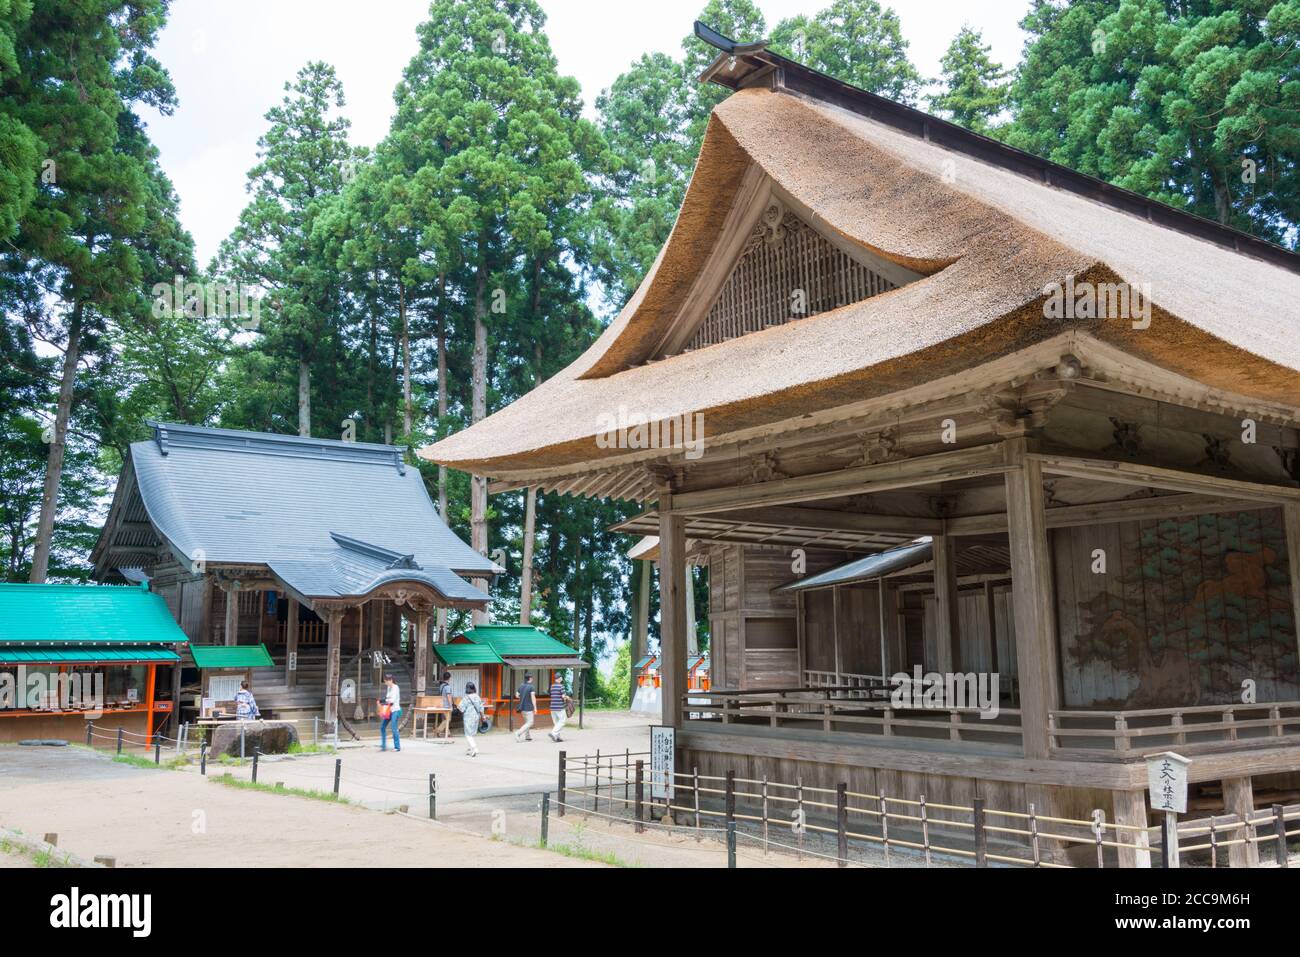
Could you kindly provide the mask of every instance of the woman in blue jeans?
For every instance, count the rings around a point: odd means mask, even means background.
[[[386,705],[389,710],[388,716],[383,718],[381,724],[381,751],[387,751],[387,735],[388,729],[391,724],[394,750],[400,752],[399,720],[401,711],[400,698],[400,692],[392,674],[386,674],[384,678],[386,688],[385,697],[379,701],[380,705]]]

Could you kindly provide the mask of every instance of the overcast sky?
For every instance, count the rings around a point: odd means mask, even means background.
[[[344,87],[354,143],[374,146],[386,133],[392,109],[392,91],[416,46],[415,29],[427,10],[428,0],[230,0],[173,0],[170,19],[155,51],[175,82],[180,105],[173,117],[150,117],[150,127],[164,166],[180,194],[182,220],[195,238],[199,264],[205,264],[234,225],[246,199],[246,174],[256,161],[256,140],[265,128],[264,113],[283,96],[283,86],[307,60],[322,59],[334,65]],[[579,79],[589,114],[595,97],[642,53],[657,51],[676,55],[704,0],[540,0],[549,18],[546,28],[563,73]],[[965,22],[980,30],[1005,67],[1017,63],[1024,37],[1017,25],[1029,5],[1027,0],[902,0],[891,5],[899,14],[912,59],[925,77],[936,76],[944,49]],[[757,0],[770,26],[797,13],[814,14],[828,3],[815,0]]]

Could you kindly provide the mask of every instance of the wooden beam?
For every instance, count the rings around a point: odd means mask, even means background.
[[[290,665],[296,665],[295,657],[298,651],[299,639],[299,602],[294,598],[288,598],[286,617],[286,686],[291,688],[297,685],[297,668]]]
[[[414,694],[424,694],[426,687],[430,638],[429,633],[430,614],[426,611],[416,611],[414,618],[414,634],[415,652],[414,657],[415,683]]]
[[[953,673],[961,669],[958,598],[953,539],[946,535],[935,535],[932,542],[933,564],[933,575],[936,603],[936,628],[935,633],[938,656],[937,669],[940,673]]]
[[[1116,824],[1132,827],[1146,827],[1148,823],[1146,804],[1146,792],[1141,790],[1117,790],[1112,793],[1112,813]],[[1119,867],[1124,868],[1151,868],[1151,855],[1149,849],[1149,839],[1146,833],[1137,831],[1118,830],[1116,839],[1118,843],[1133,846],[1118,848]]]
[[[1241,821],[1247,821],[1254,810],[1253,786],[1251,776],[1222,779],[1222,789],[1225,813],[1236,815]],[[1245,838],[1247,843],[1231,845],[1228,849],[1229,866],[1235,868],[1259,866],[1258,845],[1249,841],[1254,835],[1254,828],[1243,828],[1233,833],[1234,838]]]
[[[841,682],[842,666],[842,659],[839,622],[840,614],[840,588],[836,585],[832,590],[832,628],[835,676],[837,685]]]
[[[686,587],[685,522],[683,516],[674,510],[673,495],[664,492],[661,496],[660,525],[660,601],[661,609],[660,648],[662,659],[660,671],[661,683],[662,724],[676,728],[681,728],[684,713],[682,697],[686,690],[687,628],[685,594]]]
[[[874,465],[852,467],[833,471],[740,486],[729,486],[675,494],[676,509],[686,515],[731,511],[747,507],[772,506],[881,491],[1003,473],[1008,470],[1000,445],[992,444]]]
[[[1012,576],[1012,601],[1015,625],[1017,664],[1025,758],[1046,758],[1049,752],[1048,713],[1057,707],[1057,640],[1041,462],[1026,453],[1025,438],[1012,438],[1006,442],[1008,464],[1022,466],[1005,476]]]
[[[239,606],[239,599],[240,591],[237,582],[233,582],[225,589],[226,599],[224,634],[224,645],[233,646],[238,644]]]
[[[1271,504],[1300,503],[1300,487],[1247,481],[1134,463],[1062,455],[1032,454],[1028,457],[1038,463],[1043,473],[1129,485],[1162,488],[1180,492],[1201,493]]]
[[[861,513],[789,506],[775,506],[761,509],[741,509],[726,513],[726,519],[792,528],[871,533],[896,533],[911,534],[917,537],[942,533],[944,529],[942,520],[935,518]]]
[[[1152,498],[1122,500],[1070,506],[1060,506],[1047,509],[1046,520],[1048,529],[1109,524],[1115,523],[1254,510],[1275,507],[1275,503],[1193,493],[1186,493]],[[1007,532],[1007,521],[1005,513],[953,517],[946,522],[947,534],[967,536]]]
[[[324,610],[328,629],[326,678],[325,685],[324,720],[331,725],[337,721],[339,713],[339,695],[341,664],[341,645],[343,609],[333,607]]]

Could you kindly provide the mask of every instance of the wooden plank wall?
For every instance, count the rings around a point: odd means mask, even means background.
[[[1300,699],[1295,622],[1289,589],[1289,568],[1279,509],[1063,529],[1052,532],[1064,700],[1066,707],[1163,707],[1240,702],[1244,679],[1255,681],[1257,701]],[[1105,572],[1094,571],[1097,549],[1105,554]]]
[[[716,688],[738,688],[787,687],[798,683],[799,673],[795,601],[792,594],[773,594],[773,590],[794,579],[792,548],[775,546],[715,545],[708,552],[710,597],[709,610],[710,635],[715,635],[711,651],[712,685]],[[806,574],[813,574],[848,560],[851,556],[832,550],[808,551]]]
[[[957,667],[964,672],[988,672],[993,669],[988,608],[983,585],[960,590],[958,599],[960,660]],[[1016,672],[1014,629],[1010,603],[1010,585],[999,582],[992,587],[997,648],[997,672],[1002,675],[1014,676]],[[936,603],[932,593],[924,597],[924,614],[925,658],[927,671],[936,669],[938,651],[936,641]]]

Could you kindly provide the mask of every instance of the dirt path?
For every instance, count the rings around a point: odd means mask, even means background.
[[[113,762],[109,756],[77,748],[23,748],[0,746],[0,825],[29,835],[57,834],[59,847],[89,859],[99,854],[115,857],[118,866],[372,866],[382,861],[391,866],[569,867],[598,865],[590,861],[485,838],[440,825],[358,807],[233,788],[184,772],[136,768]],[[21,855],[0,854],[0,867],[29,865]]]

